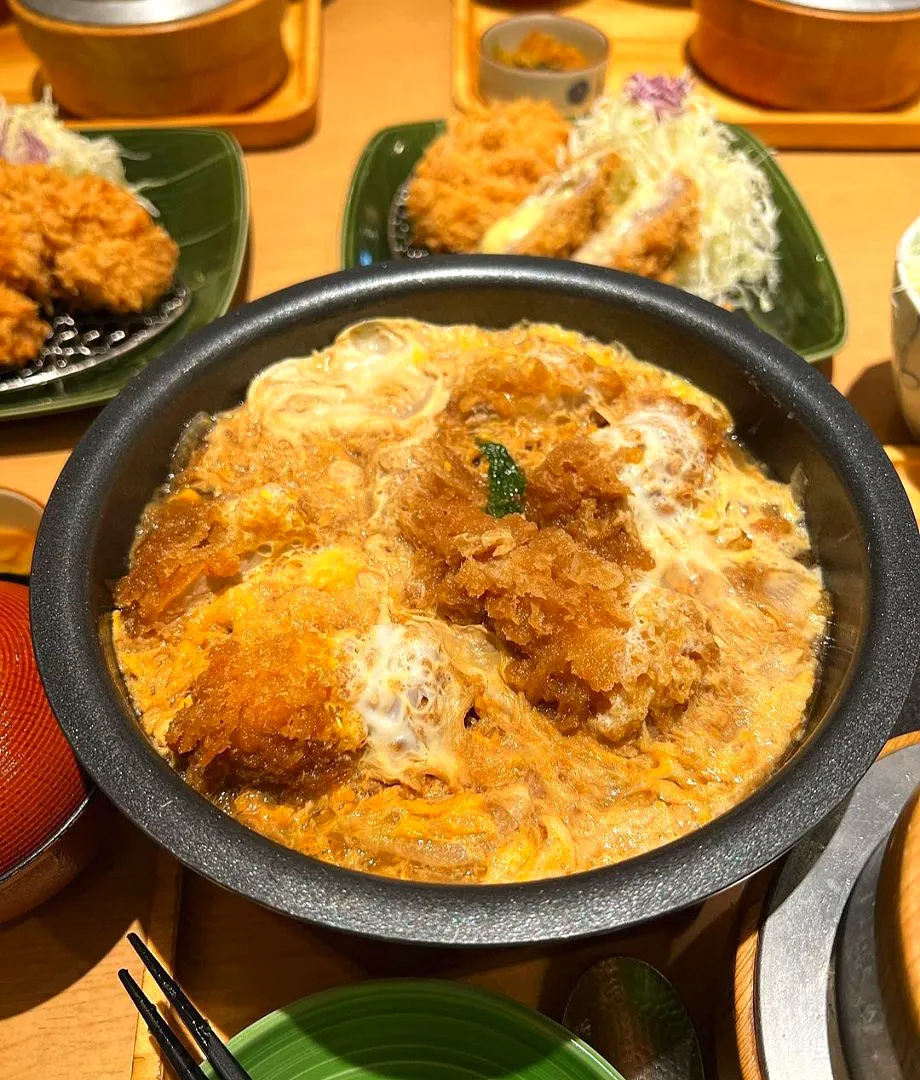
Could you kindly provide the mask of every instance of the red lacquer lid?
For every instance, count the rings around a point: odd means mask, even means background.
[[[50,708],[39,677],[30,639],[27,587],[0,580],[0,876],[8,872],[43,845],[82,804],[89,788]]]

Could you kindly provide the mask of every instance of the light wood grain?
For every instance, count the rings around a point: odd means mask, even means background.
[[[146,928],[146,944],[163,966],[171,972],[175,966],[175,947],[178,930],[183,879],[182,869],[175,859],[160,849],[156,857],[156,870],[149,916]],[[156,1044],[143,1020],[137,1017],[131,1073],[131,1080],[163,1080],[164,1064]],[[182,1026],[177,1023],[173,1010],[150,972],[144,969],[140,985],[142,990],[178,1032]]]
[[[742,898],[733,970],[735,1035],[736,1041],[731,1050],[731,1058],[736,1062],[741,1080],[766,1080],[761,1064],[757,1041],[755,1004],[759,938],[764,902],[770,878],[761,878],[752,882]],[[906,747],[920,744],[920,732],[912,732],[890,739],[879,756],[883,757]],[[920,896],[916,896],[913,914],[915,935],[913,941],[915,956],[920,914]],[[907,1074],[904,1080],[916,1080],[916,1076]],[[912,496],[920,496],[920,490],[913,488]],[[907,484],[909,492],[912,485],[909,480]],[[920,454],[915,459],[920,463]],[[913,867],[920,866],[920,860]]]
[[[138,978],[141,966],[123,937],[132,928],[144,935],[155,878],[156,848],[114,813],[114,821],[101,853],[68,888],[27,917],[0,928],[0,1066],[5,1077],[25,1080],[43,1077],[53,1080],[126,1080],[130,1073],[135,1025],[134,1009],[115,977],[119,967],[127,967]]]
[[[738,941],[735,957],[733,988],[733,1005],[735,1025],[730,1052],[734,1058],[734,1063],[742,1080],[762,1080],[757,1043],[753,997],[756,977],[760,919],[766,894],[773,876],[772,871],[768,871],[745,890],[739,922]]]
[[[920,148],[920,102],[880,112],[797,112],[761,106],[741,100],[702,78],[701,85],[723,121],[744,125],[769,143],[782,148]],[[612,42],[607,83],[610,90],[617,90],[626,76],[634,72],[678,74],[688,66],[687,47],[697,25],[697,16],[687,0],[654,3],[646,0],[579,0],[573,3],[539,4],[541,11],[558,8],[568,16],[584,19],[600,28]],[[527,9],[510,2],[499,3],[453,0],[453,95],[458,108],[468,109],[478,100],[478,43],[482,33],[497,21]],[[878,63],[883,68],[894,63],[890,54]],[[725,0],[732,7],[738,0]],[[908,66],[914,68],[914,53]]]
[[[38,49],[50,48],[65,66],[59,73],[65,80],[64,92],[71,91],[74,107],[91,117],[67,121],[88,130],[124,126],[164,127],[205,125],[228,128],[246,148],[278,147],[305,137],[315,128],[320,77],[322,17],[322,0],[289,0],[280,30],[288,67],[280,80],[265,82],[265,96],[241,111],[229,98],[225,104],[234,106],[233,111],[178,115],[172,108],[142,120],[121,116],[108,105],[108,98],[91,100],[85,96],[97,85],[94,69],[81,69],[82,60],[94,64],[93,43],[81,39],[72,56],[67,53],[67,39],[54,34],[46,46],[36,43]],[[42,90],[47,80],[35,53],[25,43],[17,24],[0,16],[0,97],[17,104],[32,101]],[[151,92],[173,95],[179,88],[175,79]],[[226,88],[226,80],[219,68],[205,74]],[[204,44],[199,53],[213,63],[215,49]],[[264,72],[261,57],[273,58],[263,50],[253,63]],[[190,99],[186,90],[185,108],[194,108],[202,101]],[[34,20],[33,32],[41,34],[44,21]],[[148,63],[154,51],[145,47],[143,53]],[[135,110],[143,111],[147,101],[137,101]],[[120,63],[125,55],[122,49],[114,57]],[[185,57],[183,63],[193,63],[196,57]],[[181,54],[174,54],[173,67]],[[107,118],[90,118],[97,113]],[[171,103],[161,99],[164,108]],[[233,77],[240,78],[238,69]]]
[[[690,1008],[706,1043],[721,992],[727,992],[731,943],[725,920],[737,899],[738,890],[731,890],[695,911],[680,913],[632,932],[547,947],[481,950],[427,949],[376,942],[306,926],[262,909],[191,874],[186,876],[175,973],[197,1005],[224,1035],[231,1035],[266,1013],[307,994],[362,979],[400,976],[450,978],[502,992],[559,1020],[570,992],[581,973],[595,961],[612,953],[641,956],[667,973]]]

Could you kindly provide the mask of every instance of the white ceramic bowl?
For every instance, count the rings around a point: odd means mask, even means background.
[[[915,439],[920,440],[920,218],[917,218],[903,234],[897,249],[892,300],[892,367],[896,392],[902,414]],[[915,252],[914,261],[916,266],[914,284],[910,283],[907,270],[908,258],[911,248]]]
[[[485,101],[526,98],[551,101],[564,115],[573,116],[585,112],[604,89],[610,45],[607,37],[595,27],[583,21],[548,13],[515,16],[497,23],[482,35],[479,45],[479,93]],[[562,72],[514,68],[495,59],[497,49],[513,51],[529,33],[536,30],[549,34],[561,42],[579,48],[589,60],[588,66],[579,70]]]

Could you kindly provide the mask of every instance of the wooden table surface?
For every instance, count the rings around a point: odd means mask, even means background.
[[[337,269],[339,230],[347,182],[362,147],[376,130],[392,123],[444,116],[449,110],[449,0],[333,0],[325,7],[325,33],[319,127],[312,139],[294,148],[246,155],[252,194],[252,237],[248,296],[256,297],[286,285]],[[112,843],[72,887],[30,916],[0,931],[0,1064],[6,1080],[128,1080],[134,1029],[134,1014],[114,975],[119,965],[132,965],[123,936],[147,911],[154,872],[153,846],[124,822],[116,822]],[[887,443],[907,442],[907,432],[897,412],[889,370],[889,297],[894,249],[901,232],[920,211],[920,153],[782,153],[781,162],[812,213],[841,278],[849,307],[850,341],[833,363],[832,378]],[[46,499],[69,452],[96,413],[88,412],[0,425],[0,481]]]

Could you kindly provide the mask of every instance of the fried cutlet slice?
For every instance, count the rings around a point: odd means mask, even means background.
[[[579,486],[559,478],[584,458],[580,447],[562,451],[542,480],[538,511],[546,523],[513,513],[497,520],[484,513],[482,480],[436,443],[422,447],[418,471],[401,493],[400,524],[404,537],[416,549],[418,577],[440,615],[455,622],[483,625],[507,647],[511,656],[503,671],[504,681],[538,707],[552,709],[560,729],[570,731],[598,717],[593,728],[612,742],[637,731],[651,711],[686,702],[718,652],[705,617],[692,602],[650,613],[642,642],[630,637],[629,585],[634,568],[649,562],[620,506],[624,492],[612,466],[605,477],[599,469]],[[599,518],[611,515],[611,529],[598,529]]]
[[[364,743],[366,732],[358,715],[335,704],[342,696],[336,660],[324,635],[293,631],[266,618],[260,625],[246,628],[212,650],[207,669],[192,686],[188,703],[174,718],[165,737],[169,748],[180,758],[192,783],[214,790],[248,783],[280,789],[306,790],[322,783],[323,779],[341,770]]]
[[[53,207],[52,224],[46,231],[46,240],[53,252],[53,269],[57,295],[71,307],[104,310],[120,313],[139,312],[148,308],[167,291],[174,277],[178,259],[178,247],[166,231],[154,223],[147,212],[130,193],[97,176],[82,176],[45,195]]]
[[[508,216],[495,223],[487,232],[480,246],[480,251],[497,254],[508,253],[524,255],[565,258],[587,241],[607,215],[611,200],[610,191],[612,179],[621,163],[617,154],[609,154],[602,159],[586,161],[569,170],[528,199]]]
[[[146,311],[168,290],[174,278],[178,252],[176,244],[162,229],[154,227],[133,238],[108,236],[102,233],[93,241],[94,230],[87,230],[80,242],[71,244],[56,257],[54,268],[57,296],[71,308],[109,311],[122,314]]]
[[[50,297],[52,285],[50,270],[44,258],[44,244],[40,229],[36,227],[33,215],[7,207],[0,200],[0,283],[17,292],[25,294],[42,304],[46,304]]]
[[[40,318],[38,305],[28,297],[0,283],[0,370],[22,367],[37,356],[50,331],[50,327]]]
[[[432,143],[417,166],[407,192],[406,210],[413,227],[413,240],[433,251],[475,252],[488,227],[522,203],[546,176],[555,171],[569,133],[569,124],[551,104],[523,99],[481,108],[450,120],[447,132]]]
[[[625,209],[573,254],[575,260],[600,265],[667,282],[675,281],[675,268],[681,259],[698,251],[701,242],[699,195],[696,185],[682,173],[673,173],[661,186],[655,201],[630,212]]]
[[[56,167],[43,165],[11,166],[0,162],[0,279],[46,303],[54,297],[73,309],[95,309],[121,313],[140,312],[150,307],[172,284],[178,260],[178,246],[137,201],[133,194],[96,175],[73,177]],[[4,243],[4,228],[15,247]]]

